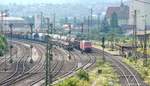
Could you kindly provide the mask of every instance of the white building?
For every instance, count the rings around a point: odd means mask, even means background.
[[[134,11],[136,10],[137,16],[136,14],[137,18],[136,16],[137,20],[137,23],[136,23],[138,31],[139,30],[143,30],[145,26],[145,17],[143,16],[147,15],[146,19],[148,27],[150,24],[150,0],[130,0],[130,6],[129,19],[129,23],[130,25],[134,25],[134,13],[135,15]]]
[[[13,24],[13,29],[16,30],[23,30],[21,29],[27,27],[25,25],[26,21],[23,19],[25,18],[19,17],[5,16],[2,17],[0,17],[0,27],[4,26],[3,27],[3,29],[6,31],[10,29],[9,26],[9,24]]]

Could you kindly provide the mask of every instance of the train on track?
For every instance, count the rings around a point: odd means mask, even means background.
[[[67,50],[71,51],[75,49],[77,49],[81,51],[82,53],[84,52],[88,53],[92,51],[92,45],[91,41],[87,40],[81,40],[75,36],[67,36],[55,34],[51,34],[37,33],[33,33],[31,38],[31,34],[22,34],[18,33],[20,34],[13,34],[12,37],[15,38],[29,40],[35,41],[42,42],[46,43],[48,41],[48,37],[52,38],[52,40],[51,40],[53,44],[57,46],[62,47]],[[6,36],[11,37],[11,34],[9,33],[7,33]]]

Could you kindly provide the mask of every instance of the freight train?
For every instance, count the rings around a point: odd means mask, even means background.
[[[53,44],[55,44],[57,46],[62,47],[67,50],[72,51],[73,49],[77,49],[81,51],[82,53],[85,52],[91,52],[92,50],[92,45],[91,41],[85,40],[80,40],[75,36],[64,36],[56,34],[51,34],[37,33],[33,33],[31,38],[31,34],[13,34],[13,38],[16,38],[30,40],[35,41],[42,42],[46,43],[48,41],[48,37],[51,37],[52,39]],[[6,35],[10,37],[10,34],[6,34]]]

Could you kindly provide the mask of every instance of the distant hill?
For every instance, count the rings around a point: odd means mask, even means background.
[[[119,0],[70,0],[69,2],[71,3],[59,4],[41,4],[25,5],[19,5],[15,4],[5,5],[0,5],[0,9],[9,9],[9,11],[10,15],[17,16],[31,16],[39,14],[40,14],[42,11],[44,15],[48,16],[52,16],[52,15],[54,12],[55,10],[55,12],[57,16],[57,17],[74,16],[86,16],[90,14],[90,8],[92,7],[94,11],[94,14],[100,13],[105,11],[106,10],[108,6],[113,5],[118,5],[120,4]]]

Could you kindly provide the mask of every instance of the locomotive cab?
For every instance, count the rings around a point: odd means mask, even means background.
[[[91,52],[92,50],[92,45],[91,41],[87,41],[83,40],[84,41],[80,41],[80,48],[82,52]]]

